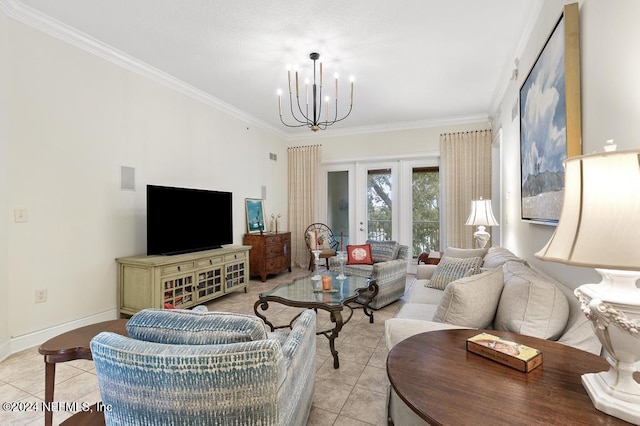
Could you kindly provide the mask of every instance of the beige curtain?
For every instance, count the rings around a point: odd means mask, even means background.
[[[314,145],[288,148],[288,206],[289,229],[291,233],[291,246],[292,264],[307,268],[309,261],[309,253],[306,246],[304,235],[306,228],[317,220],[318,191],[321,165],[321,145]]]
[[[492,130],[487,130],[446,134],[442,134],[440,138],[442,197],[444,201],[446,215],[444,221],[445,246],[465,248],[474,248],[475,244],[473,237],[475,227],[464,225],[469,215],[472,200],[491,198],[491,156]],[[491,228],[487,226],[487,232],[491,232]]]

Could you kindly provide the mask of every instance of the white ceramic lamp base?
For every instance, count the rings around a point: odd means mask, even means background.
[[[485,248],[485,247],[489,240],[491,236],[486,230],[485,226],[480,225],[477,230],[474,234],[474,237],[476,241],[478,248]]]
[[[640,384],[634,380],[633,375],[636,370],[636,364],[640,359],[640,292],[635,283],[640,277],[640,272],[596,269],[603,277],[602,283],[581,285],[575,292],[580,301],[582,310],[591,321],[594,332],[609,355],[607,360],[611,368],[605,372],[586,374],[582,376],[582,382],[595,407],[599,410],[634,424],[640,424]]]

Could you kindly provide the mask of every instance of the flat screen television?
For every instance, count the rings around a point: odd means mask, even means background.
[[[216,191],[151,185],[147,185],[147,255],[170,255],[219,248],[223,245],[233,243],[233,238],[232,192]]]

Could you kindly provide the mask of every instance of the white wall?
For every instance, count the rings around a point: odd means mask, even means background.
[[[7,93],[8,67],[2,65],[0,69],[0,361],[10,353],[9,342],[9,329],[6,315],[10,302],[8,296],[8,267],[7,263],[9,210],[8,205],[7,186],[8,182],[7,167],[8,163],[7,159],[8,143]],[[7,33],[8,23],[4,14],[0,13],[0,63],[6,64],[8,60],[8,52]]]
[[[640,45],[640,29],[637,24],[640,19],[640,3],[623,0],[585,0],[580,2],[581,99],[582,109],[582,133],[583,153],[601,151],[606,139],[615,139],[619,150],[640,148],[640,139],[636,137],[640,106],[638,95],[640,91],[640,60],[636,53]],[[501,114],[497,118],[495,128],[503,128],[502,163],[503,187],[502,214],[503,220],[501,228],[503,244],[548,274],[575,286],[588,282],[599,282],[599,276],[593,269],[572,267],[538,260],[533,256],[549,239],[555,228],[523,222],[520,218],[520,187],[519,116],[512,122],[511,111],[518,99],[519,89],[562,12],[565,1],[547,0],[543,7],[538,21],[520,59],[518,80],[511,83],[500,107]],[[603,246],[602,250],[616,249]]]
[[[234,243],[241,244],[245,229],[244,198],[261,198],[261,186],[267,186],[266,210],[280,209],[286,224],[286,152],[286,144],[272,133],[254,127],[213,107],[32,28],[2,16],[3,29],[7,26],[10,43],[0,44],[3,66],[9,64],[8,75],[0,75],[0,81],[8,87],[8,101],[9,137],[6,149],[0,137],[0,151],[5,151],[0,170],[8,170],[8,181],[0,173],[1,215],[0,237],[8,223],[8,239],[0,238],[0,299],[9,306],[0,313],[0,343],[10,337],[12,351],[39,344],[48,334],[61,332],[56,327],[113,318],[116,314],[116,258],[146,252],[145,203],[146,183],[230,191],[234,194]],[[136,191],[120,191],[120,169],[123,165],[135,168]],[[28,209],[28,223],[13,223],[6,214],[17,208]],[[48,302],[34,304],[35,289],[48,289]],[[269,152],[277,153],[279,161],[269,160]]]
[[[325,137],[321,134],[312,140],[314,144],[323,144],[323,162],[331,163],[337,161],[352,161],[375,158],[386,158],[390,157],[423,155],[427,153],[439,152],[440,133],[459,132],[486,129],[490,124],[486,121],[476,123],[441,126],[436,126],[428,128],[398,131],[383,132],[348,136]],[[311,144],[308,139],[302,143],[290,143],[290,146]]]

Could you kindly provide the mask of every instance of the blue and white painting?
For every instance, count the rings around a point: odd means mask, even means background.
[[[521,177],[522,219],[556,223],[559,219],[562,207],[564,183],[564,173],[563,162],[567,156],[566,110],[565,87],[564,18],[560,20],[520,90]]]

